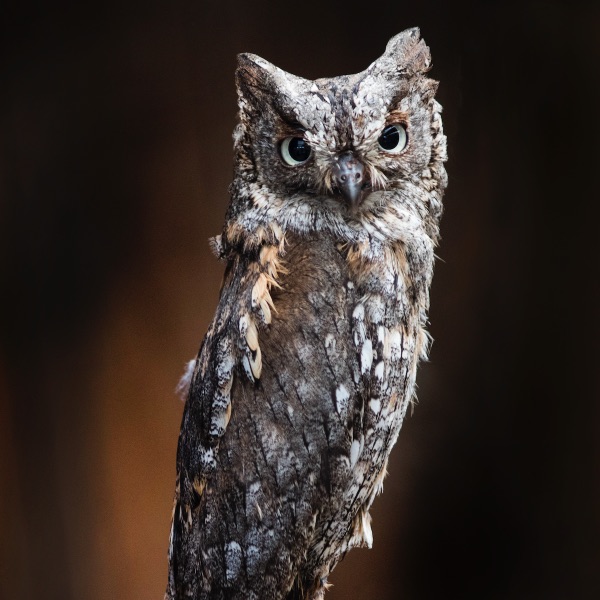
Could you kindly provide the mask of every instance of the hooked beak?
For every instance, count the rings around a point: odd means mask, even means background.
[[[350,150],[341,154],[337,157],[337,161],[332,170],[333,178],[335,185],[347,202],[351,212],[355,212],[361,201],[363,196],[363,189],[365,182],[365,170],[364,166],[355,156]]]

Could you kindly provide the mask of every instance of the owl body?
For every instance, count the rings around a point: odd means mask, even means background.
[[[219,305],[191,374],[178,448],[176,493],[170,544],[167,598],[321,599],[329,573],[352,546],[372,546],[369,508],[382,487],[387,461],[414,392],[417,363],[427,352],[426,321],[445,174],[446,149],[438,104],[434,99],[436,83],[424,76],[429,66],[429,51],[414,28],[391,39],[384,55],[359,75],[310,81],[295,77],[252,55],[240,55],[237,77],[241,121],[235,133],[236,169],[225,227],[213,246],[227,265]]]

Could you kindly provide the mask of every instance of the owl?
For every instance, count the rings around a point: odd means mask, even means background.
[[[212,240],[214,250],[226,264],[219,304],[196,360],[192,361],[182,384],[187,393],[177,452],[177,477],[170,541],[166,599],[315,600],[324,598],[329,573],[351,548],[373,545],[369,509],[382,488],[388,458],[414,394],[417,364],[428,352],[427,311],[446,178],[446,145],[439,104],[434,98],[438,83],[425,76],[430,67],[430,52],[415,27],[390,39],[384,54],[359,74],[310,81],[287,73],[254,54],[240,54],[236,75],[240,119],[234,133],[235,171],[223,233]]]

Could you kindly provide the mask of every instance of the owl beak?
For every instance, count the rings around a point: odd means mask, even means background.
[[[350,150],[339,155],[333,168],[332,173],[335,186],[339,191],[347,202],[351,212],[355,212],[361,202],[363,195],[363,189],[365,182],[365,170],[364,166],[355,156]]]

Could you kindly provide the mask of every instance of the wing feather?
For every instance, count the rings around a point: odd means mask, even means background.
[[[253,318],[252,309],[262,305],[256,298],[257,278],[248,277],[254,270],[239,257],[228,267],[217,313],[201,349],[184,414],[178,454],[181,523],[177,525],[170,568],[174,569],[172,597],[223,598],[251,598],[258,589],[260,599],[280,598],[283,590],[314,585],[319,573],[299,572],[309,552],[323,536],[323,524],[330,520],[329,500],[348,487],[352,474],[350,458],[355,404],[361,401],[358,357],[346,341],[352,339],[353,286],[347,285],[347,264],[330,239],[290,240],[285,263],[293,266],[293,277],[283,272],[278,280],[281,288],[271,288],[268,304],[273,307],[270,324],[252,319],[252,327],[240,327],[240,319]],[[259,376],[248,377],[242,365],[248,349],[254,359],[260,347],[261,367]]]

